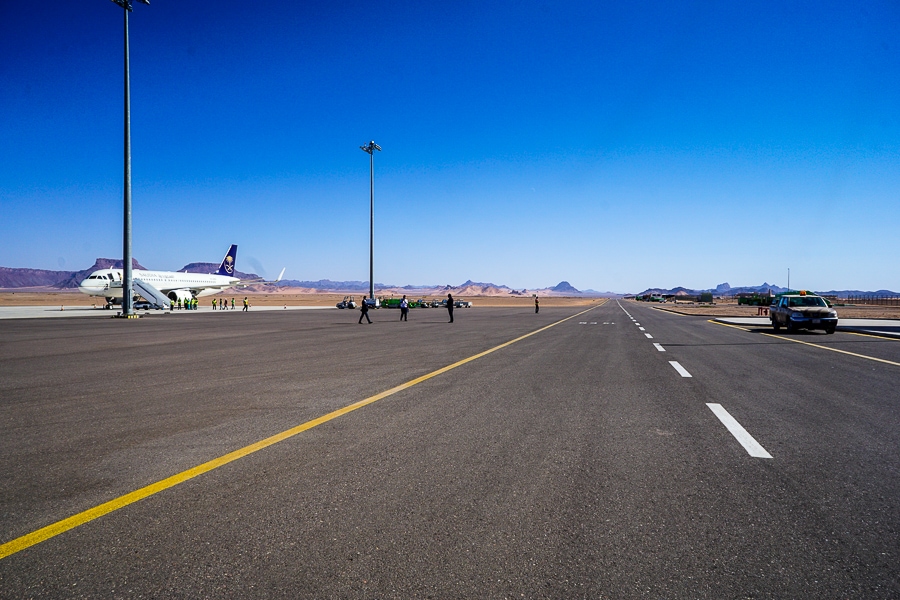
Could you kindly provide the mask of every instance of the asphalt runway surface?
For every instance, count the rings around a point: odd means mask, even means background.
[[[412,310],[406,324],[391,310],[371,311],[374,325],[358,324],[355,310],[157,314],[138,320],[84,318],[0,320],[0,598],[895,598],[900,596],[900,341],[842,332],[781,334],[668,313],[637,303],[613,300],[595,308],[457,309],[451,326],[443,309]]]

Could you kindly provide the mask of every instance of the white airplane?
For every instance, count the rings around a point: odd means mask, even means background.
[[[132,270],[134,293],[143,296],[150,302],[164,307],[180,300],[182,303],[187,300],[210,295],[227,288],[262,283],[276,283],[283,277],[284,269],[275,281],[267,282],[261,279],[249,280],[241,280],[234,276],[237,246],[232,244],[216,273],[208,274],[181,272]],[[104,297],[107,301],[107,308],[122,301],[123,269],[102,269],[93,272],[78,285],[80,291],[91,296]]]

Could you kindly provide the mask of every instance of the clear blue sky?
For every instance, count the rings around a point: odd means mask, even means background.
[[[359,146],[373,139],[385,149],[375,157],[375,280],[395,284],[458,284],[469,279],[526,288],[547,287],[566,279],[577,288],[628,292],[650,287],[785,284],[816,289],[900,289],[900,5],[896,2],[626,2],[216,1],[152,0],[150,7],[137,2],[131,20],[134,255],[148,269],[176,269],[191,261],[219,261],[230,243],[239,243],[238,268],[274,277],[284,265],[290,279],[368,280],[369,163]],[[77,270],[122,254],[123,10],[107,0],[47,1],[2,0],[0,9],[0,266]]]

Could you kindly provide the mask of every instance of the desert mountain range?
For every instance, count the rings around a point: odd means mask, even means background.
[[[658,288],[649,288],[638,295],[664,295],[685,296],[696,296],[705,292],[710,292],[717,296],[732,296],[745,293],[754,293],[765,294],[770,291],[774,294],[790,291],[786,288],[773,284],[765,283],[755,286],[731,287],[727,282],[710,289],[695,290],[682,287],[668,289]],[[845,298],[849,296],[900,296],[897,292],[882,289],[877,291],[845,290],[815,290],[817,294]]]
[[[529,296],[536,293],[545,296],[621,297],[625,294],[589,290],[579,290],[564,281],[552,287],[536,289],[513,289],[507,286],[468,280],[460,285],[399,285],[376,283],[375,287],[378,295],[436,296],[450,293],[460,297],[489,296]],[[106,268],[122,268],[122,260],[98,258],[92,266],[78,271],[60,271],[19,268],[0,267],[0,289],[47,288],[60,290],[77,288],[78,284],[93,271]],[[314,281],[284,280],[275,285],[249,286],[246,290],[260,293],[290,290],[300,293],[330,293],[363,294],[368,293],[369,281],[334,281],[326,279]],[[766,283],[756,286],[731,287],[727,282],[713,288],[698,290],[679,287],[669,289],[659,288],[648,288],[639,295],[656,295],[695,296],[709,291],[718,296],[729,296],[741,293],[765,293],[770,290],[774,293],[784,292],[786,288]],[[843,297],[854,295],[900,296],[897,292],[886,290],[871,291],[851,290],[819,290],[818,293]],[[178,271],[196,273],[213,273],[218,267],[218,263],[194,262],[184,266]],[[244,279],[258,278],[258,274],[235,271],[235,276]],[[133,268],[146,270],[137,260],[133,260]]]
[[[457,296],[499,296],[539,294],[549,296],[616,297],[620,294],[596,292],[592,290],[578,290],[565,281],[552,287],[537,289],[513,289],[508,286],[469,281],[459,285],[408,285],[404,286],[376,283],[375,287],[378,295],[392,295],[431,296],[451,293]],[[0,267],[0,289],[42,288],[63,289],[73,289],[94,270],[109,268],[122,268],[122,260],[98,258],[91,267],[77,271],[61,271]],[[336,281],[326,280],[310,281],[284,280],[275,285],[259,285],[246,287],[247,291],[262,293],[283,290],[287,288],[300,293],[334,293],[363,294],[368,292],[369,281]],[[178,271],[196,273],[214,273],[219,264],[197,262],[185,265]],[[234,276],[244,279],[252,279],[260,277],[253,273],[244,273],[236,271]],[[136,260],[132,261],[133,268],[147,270]]]
[[[374,284],[378,296],[402,295],[415,296],[430,296],[451,294],[462,297],[483,296],[528,296],[535,294],[546,296],[614,297],[620,295],[611,293],[599,293],[592,290],[578,290],[565,281],[552,287],[536,289],[513,289],[507,286],[469,280],[459,285],[407,285],[403,286],[379,283]],[[297,291],[363,294],[368,293],[369,285],[368,281],[334,281],[328,280],[308,281],[286,280],[279,283],[278,287],[288,287]]]

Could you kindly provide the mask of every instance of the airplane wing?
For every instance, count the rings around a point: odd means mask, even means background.
[[[262,278],[253,279],[247,280],[241,280],[235,285],[239,287],[244,287],[248,285],[268,284],[272,284],[277,283],[281,281],[285,272],[286,268],[283,268],[278,276],[279,277],[272,281],[267,281]]]

